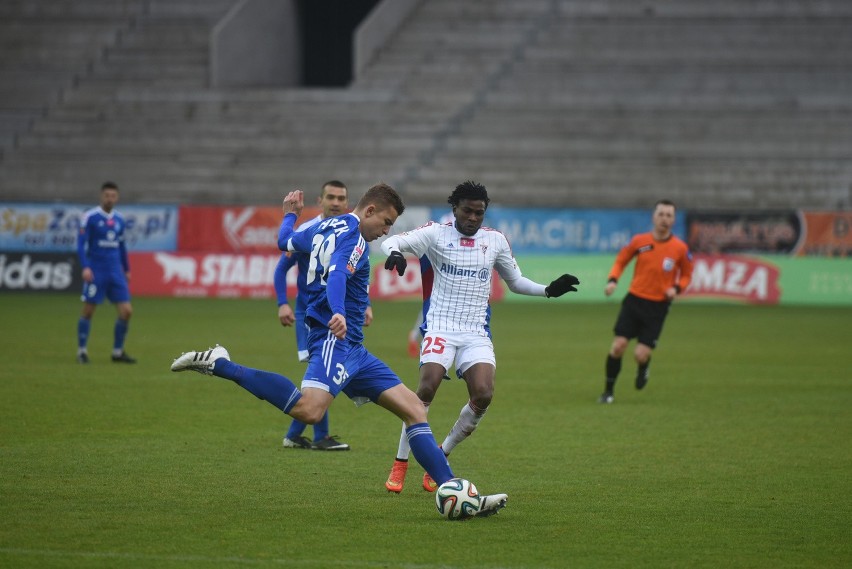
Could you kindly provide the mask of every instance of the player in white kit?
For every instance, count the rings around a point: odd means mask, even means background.
[[[455,446],[473,433],[492,400],[496,363],[491,337],[489,300],[494,268],[512,292],[532,296],[557,297],[574,290],[580,280],[569,274],[563,274],[546,287],[523,276],[513,256],[507,238],[499,231],[482,226],[486,210],[490,201],[485,187],[479,183],[468,181],[457,186],[448,199],[455,221],[443,224],[431,222],[409,232],[389,237],[381,246],[388,257],[384,268],[403,274],[407,265],[403,253],[427,257],[433,266],[434,276],[429,308],[425,318],[425,332],[420,351],[420,378],[416,393],[428,410],[442,379],[454,363],[459,377],[467,383],[469,400],[462,409],[459,418],[441,445],[444,454],[448,456]],[[394,466],[385,485],[389,491],[400,493],[403,488],[410,450],[403,430]],[[437,484],[425,473],[422,487],[430,492],[435,490]]]

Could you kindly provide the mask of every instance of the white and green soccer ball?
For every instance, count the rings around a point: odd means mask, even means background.
[[[465,479],[459,478],[453,478],[441,484],[435,492],[436,506],[439,513],[444,517],[450,520],[463,520],[473,517],[479,512],[481,499],[477,489],[473,483]]]

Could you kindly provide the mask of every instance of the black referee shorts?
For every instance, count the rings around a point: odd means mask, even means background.
[[[655,348],[671,304],[669,301],[653,301],[641,298],[629,293],[624,298],[614,329],[615,336],[624,336],[629,339],[637,338],[640,343]]]

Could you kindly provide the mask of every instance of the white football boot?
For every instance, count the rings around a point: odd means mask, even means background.
[[[485,495],[481,495],[480,500],[480,507],[476,517],[484,517],[497,514],[501,509],[505,507],[508,499],[507,494],[501,494]]]
[[[215,362],[218,358],[223,358],[230,361],[230,357],[228,351],[223,347],[217,344],[216,346],[205,351],[192,351],[184,353],[179,357],[175,359],[171,367],[171,371],[176,372],[191,370],[208,375],[212,375]]]

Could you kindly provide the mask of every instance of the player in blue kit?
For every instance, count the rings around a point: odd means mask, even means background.
[[[308,362],[308,343],[305,316],[307,308],[306,280],[309,268],[309,255],[297,252],[284,252],[279,260],[274,273],[274,284],[278,305],[278,315],[280,323],[285,327],[294,326],[297,346],[297,356],[300,362]],[[312,441],[303,436],[306,424],[294,418],[281,444],[286,448],[324,450],[349,450],[350,446],[329,435],[328,411],[313,427],[314,437]],[[346,213],[348,206],[348,192],[346,186],[338,180],[331,180],[322,186],[319,202],[322,212],[299,226],[295,231],[302,231],[327,218]],[[294,265],[298,268],[297,284],[298,294],[295,301],[295,312],[288,303],[286,274]],[[368,307],[364,326],[368,326],[372,318],[372,308]]]
[[[362,344],[364,313],[369,303],[370,264],[367,243],[387,234],[405,207],[397,192],[387,184],[378,184],[368,190],[351,213],[324,220],[306,231],[293,233],[292,228],[303,204],[302,191],[293,191],[285,197],[283,208],[285,214],[279,234],[279,247],[283,250],[309,252],[310,260],[306,282],[309,361],[300,389],[289,379],[276,373],[244,367],[231,361],[228,351],[220,345],[208,350],[184,353],[173,362],[171,371],[191,370],[231,380],[259,398],[267,401],[291,416],[306,423],[314,424],[322,418],[336,395],[342,391],[358,405],[371,401],[387,409],[404,421],[412,454],[437,483],[441,484],[455,477],[443,453],[438,447],[426,418],[425,409],[417,397],[386,364],[367,351]],[[506,494],[483,495],[479,515],[491,515],[506,505]]]
[[[77,250],[84,282],[82,298],[83,304],[82,314],[78,322],[78,346],[77,361],[84,364],[89,363],[87,348],[92,318],[98,304],[102,303],[105,297],[117,307],[118,317],[115,323],[112,361],[118,363],[136,363],[123,349],[132,313],[128,283],[130,271],[124,236],[126,225],[124,218],[114,209],[119,199],[119,189],[114,182],[105,182],[101,187],[100,205],[85,212],[82,218],[77,243]]]

